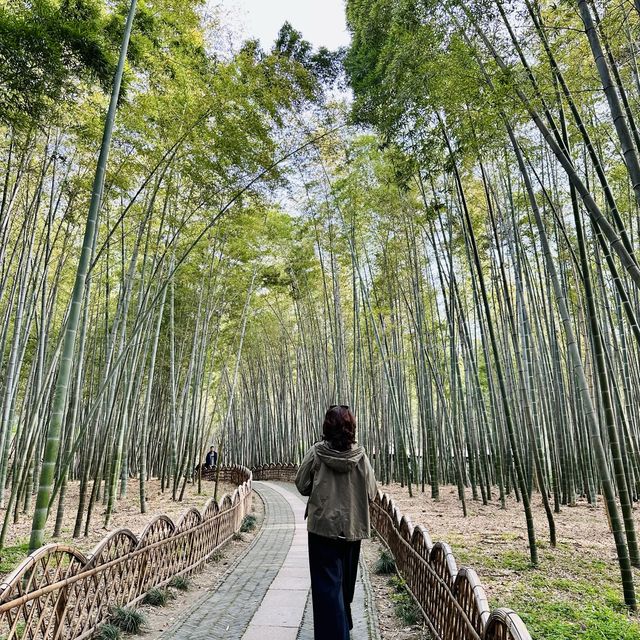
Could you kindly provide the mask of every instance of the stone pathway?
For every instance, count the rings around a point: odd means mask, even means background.
[[[241,640],[264,640],[268,638],[278,638],[278,640],[296,640],[310,589],[306,535],[306,529],[304,519],[305,504],[291,491],[275,483],[270,483],[290,507],[293,515],[293,538],[285,559],[276,577],[269,587],[260,605]]]
[[[313,640],[313,622],[308,564],[306,524],[303,518],[306,503],[291,483],[257,482],[252,485],[265,504],[265,517],[261,530],[243,556],[237,560],[218,589],[206,593],[189,607],[161,637],[165,640]],[[352,640],[377,640],[378,635],[374,601],[362,561],[352,610],[354,621]]]

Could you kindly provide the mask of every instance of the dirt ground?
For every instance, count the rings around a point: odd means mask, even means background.
[[[119,500],[110,521],[108,529],[104,526],[106,507],[101,500],[97,502],[94,508],[87,537],[83,535],[76,539],[72,539],[79,494],[79,482],[69,482],[65,503],[66,505],[61,536],[55,541],[69,543],[84,552],[90,552],[105,536],[109,531],[126,526],[138,536],[155,516],[162,514],[168,515],[175,523],[188,508],[195,507],[201,510],[209,498],[213,497],[215,483],[208,481],[202,481],[202,493],[198,495],[197,484],[187,484],[182,501],[172,501],[171,489],[161,492],[160,479],[150,479],[146,485],[147,497],[145,514],[140,513],[139,485],[137,480],[129,480],[126,496]],[[31,526],[31,519],[29,515],[21,514],[18,523],[11,523],[5,546],[7,548],[23,545],[28,542]],[[225,493],[232,494],[236,487],[234,484],[220,482],[218,492],[220,502]],[[47,542],[54,541],[52,534],[55,521],[55,508],[49,519],[47,530]],[[0,560],[4,565],[3,551],[0,551]],[[5,511],[0,509],[0,517],[4,517]]]
[[[491,541],[494,536],[505,533],[511,534],[517,539],[527,540],[527,531],[522,505],[512,496],[506,496],[505,509],[501,508],[497,493],[493,496],[493,500],[486,506],[480,501],[473,501],[470,490],[466,494],[467,518],[463,514],[457,488],[448,486],[440,487],[440,501],[432,500],[429,487],[424,494],[413,488],[413,497],[409,497],[408,489],[397,484],[380,485],[381,491],[391,496],[404,514],[411,517],[414,523],[425,525],[434,541],[441,540],[448,542],[451,535],[455,538],[473,536],[480,540]],[[561,513],[554,514],[558,540],[574,544],[580,548],[589,547],[605,555],[615,556],[615,550],[609,528],[603,501],[593,508],[584,500],[579,500],[575,507],[562,507]],[[539,540],[549,540],[547,520],[540,496],[533,495],[532,506],[535,526]]]

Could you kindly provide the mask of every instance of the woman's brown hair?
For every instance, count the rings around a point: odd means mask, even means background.
[[[330,447],[339,451],[347,451],[356,441],[355,435],[356,429],[356,418],[347,405],[332,405],[326,413],[323,425],[323,439],[328,442]]]

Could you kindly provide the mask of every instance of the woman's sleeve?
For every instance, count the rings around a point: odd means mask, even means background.
[[[370,501],[374,501],[377,491],[377,486],[374,471],[368,458],[365,453],[365,473],[366,477],[367,489],[368,496]]]
[[[314,452],[314,447],[311,447],[305,456],[297,472],[295,479],[295,485],[302,496],[310,496],[313,484],[313,478],[312,471],[315,457]]]

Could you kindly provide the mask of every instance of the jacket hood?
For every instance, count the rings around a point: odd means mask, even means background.
[[[316,444],[316,455],[322,462],[334,470],[339,473],[347,473],[357,466],[364,454],[364,449],[361,445],[355,444],[349,450],[343,451],[338,451],[330,447],[324,442],[320,442]]]

